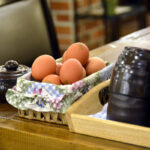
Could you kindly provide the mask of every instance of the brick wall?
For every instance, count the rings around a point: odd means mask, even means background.
[[[78,37],[78,41],[80,41],[86,43],[90,49],[92,49],[104,44],[104,24],[102,20],[98,19],[99,20],[87,19],[81,19],[76,21],[77,25],[77,31],[75,31],[74,13],[74,1],[72,0],[50,0],[50,6],[52,10],[52,14],[57,33],[58,40],[61,52],[63,53],[68,47],[70,45],[75,42],[76,36],[77,33]],[[100,7],[101,4],[99,0],[75,0],[75,8],[76,6],[78,12],[85,12],[95,8],[96,7]]]
[[[86,43],[90,49],[92,49],[104,44],[104,38],[105,40],[104,33],[104,25],[102,20],[95,20],[89,19],[91,20],[79,20],[78,27],[78,37],[79,41]]]
[[[105,40],[104,33],[104,23],[102,19],[81,19],[77,21],[77,28],[78,40],[87,44],[90,49],[91,49],[95,48],[104,44],[104,38]],[[80,13],[85,13],[91,11],[92,11],[96,8],[103,10],[102,4],[100,0],[76,0],[76,4],[77,12]]]

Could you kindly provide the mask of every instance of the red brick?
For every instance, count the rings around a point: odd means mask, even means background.
[[[59,38],[61,39],[58,39],[59,44],[64,45],[68,45],[68,46],[73,42],[69,39],[65,39]]]
[[[79,41],[83,42],[84,43],[88,42],[90,40],[90,36],[91,35],[87,34],[81,37],[79,37]]]
[[[75,7],[78,8],[85,7],[86,6],[90,6],[91,5],[91,1],[85,0],[80,1],[82,0],[76,0],[75,3]]]
[[[87,0],[84,0],[83,2],[84,6],[90,6],[91,2]]]
[[[96,21],[92,21],[88,23],[85,25],[86,30],[87,29],[96,28],[94,27],[98,26],[98,22]]]
[[[79,8],[83,7],[83,3],[82,0],[75,0],[75,4],[74,2],[75,6],[75,8]]]
[[[68,15],[57,15],[56,17],[58,21],[70,21],[70,19]]]
[[[53,2],[49,3],[51,4],[51,9],[58,10],[68,10],[69,8],[69,3],[65,2]]]
[[[93,33],[92,37],[95,38],[99,38],[104,35],[104,30],[100,30],[98,31],[94,33]]]
[[[99,3],[101,1],[99,0],[91,0],[91,3]]]
[[[56,27],[56,30],[58,34],[70,34],[71,32],[70,28],[68,27]]]

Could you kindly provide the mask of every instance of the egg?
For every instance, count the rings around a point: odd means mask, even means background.
[[[42,55],[38,57],[37,57],[34,61],[31,68],[32,74],[32,76],[35,80],[40,81],[46,76],[50,74],[55,74],[56,72],[56,62],[54,58],[52,56],[48,55]]]
[[[64,63],[67,59],[67,51],[65,51],[62,57],[62,62]]]
[[[53,84],[60,85],[61,83],[59,76],[54,74],[51,74],[47,76],[42,80],[42,82],[49,83]]]
[[[56,74],[59,75],[61,67],[62,67],[62,63],[56,63]]]
[[[82,78],[85,78],[86,76],[86,71],[84,67],[83,70],[83,74]]]
[[[60,79],[63,84],[71,84],[77,81],[82,79],[83,75],[83,68],[81,64],[77,59],[71,58],[64,62],[60,70]]]
[[[104,61],[105,60],[100,59],[102,58],[96,57],[92,57],[91,59],[90,57],[86,65],[86,73],[87,75],[91,75],[91,74],[96,72],[104,68],[105,66],[106,68],[106,65]]]
[[[84,43],[78,42],[76,43],[75,43],[68,47],[67,51],[66,52],[64,58],[65,56],[64,61],[65,61],[71,58],[75,58],[80,61],[81,64],[84,65],[87,63],[89,56],[89,49]]]

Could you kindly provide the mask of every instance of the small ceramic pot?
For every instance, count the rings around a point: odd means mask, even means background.
[[[30,68],[24,65],[21,65],[16,62],[16,61],[11,60],[7,62],[6,61],[5,65],[0,66],[0,103],[6,103],[6,99],[5,96],[7,89],[11,88],[16,84],[17,78],[21,76],[30,71]]]

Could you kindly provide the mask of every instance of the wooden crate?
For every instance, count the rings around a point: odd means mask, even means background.
[[[66,116],[70,131],[72,132],[98,137],[107,139],[136,145],[140,146],[149,147],[150,149],[150,128],[141,126],[124,123],[119,122],[115,121],[106,120],[94,118],[88,116],[89,114],[93,114],[100,111],[103,107],[100,103],[98,95],[100,90],[104,89],[105,87],[109,86],[110,82],[110,80],[108,80],[96,86],[84,95],[75,103],[67,110]]]

